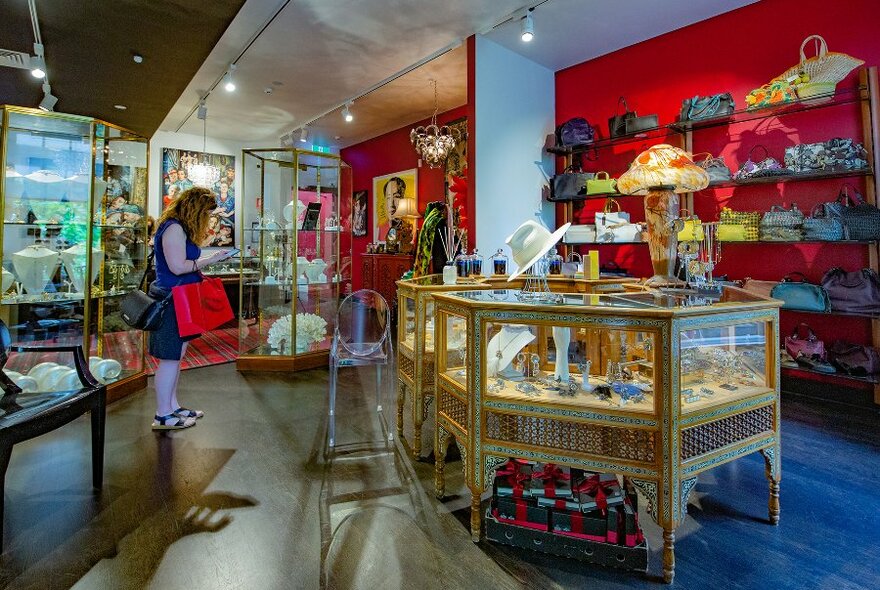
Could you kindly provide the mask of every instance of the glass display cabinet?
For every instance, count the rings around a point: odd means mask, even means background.
[[[674,576],[674,531],[686,514],[689,494],[700,472],[759,450],[764,456],[770,491],[769,522],[778,523],[780,470],[779,435],[778,301],[761,298],[727,286],[718,296],[652,291],[617,294],[565,294],[561,304],[525,304],[518,301],[514,290],[499,290],[435,293],[435,347],[449,352],[437,356],[435,415],[436,492],[440,498],[444,493],[444,454],[453,439],[461,450],[466,483],[472,494],[471,531],[475,542],[481,537],[481,495],[491,483],[493,470],[513,457],[624,475],[624,485],[637,488],[647,498],[649,513],[663,529],[664,578],[668,583]]]
[[[82,344],[96,378],[107,384],[110,401],[146,386],[143,332],[131,329],[121,318],[119,305],[125,294],[136,287],[145,269],[148,252],[146,224],[148,140],[124,129],[92,118],[4,105],[0,138],[0,200],[3,223],[0,232],[3,253],[0,316],[10,330],[13,343]],[[76,383],[70,358],[40,358],[33,354],[12,357],[6,367],[25,390],[42,391],[60,390]]]
[[[243,254],[240,263],[240,342],[237,366],[239,370],[295,370],[317,367],[327,363],[339,303],[351,290],[351,168],[335,155],[289,148],[243,150],[245,204],[241,230]]]

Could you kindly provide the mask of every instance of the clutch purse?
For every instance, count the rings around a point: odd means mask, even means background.
[[[770,294],[772,298],[779,299],[784,302],[783,309],[787,309],[814,312],[829,312],[831,308],[830,300],[827,292],[822,286],[809,283],[801,273],[791,273],[784,278],[782,282],[773,287]]]
[[[730,92],[708,96],[697,96],[683,100],[679,118],[680,121],[699,121],[732,114],[735,110],[735,102]]]
[[[594,177],[587,180],[586,183],[586,195],[590,196],[595,195],[613,193],[617,192],[616,180],[610,177],[608,172],[599,172],[595,173]]]

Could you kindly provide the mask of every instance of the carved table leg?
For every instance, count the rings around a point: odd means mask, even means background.
[[[481,493],[471,490],[472,497],[471,506],[471,534],[473,543],[479,543],[481,536],[482,523],[481,502]]]
[[[442,499],[445,494],[445,458],[448,445],[450,441],[450,436],[443,428],[437,428],[435,435],[435,444],[434,448],[435,456],[435,494],[438,499]]]
[[[778,525],[780,516],[780,503],[779,499],[780,485],[779,453],[777,448],[769,448],[761,451],[765,461],[765,475],[769,484],[769,493],[768,508],[769,522],[773,525]]]
[[[663,535],[663,577],[664,583],[670,584],[673,582],[675,571],[675,559],[674,550],[675,536],[674,529],[670,528],[668,529],[664,528]]]
[[[418,461],[421,457],[422,441],[422,429],[423,421],[421,417],[422,412],[419,409],[418,413],[414,411],[414,433],[412,449],[412,455],[414,460]],[[414,402],[413,406],[415,410],[416,405]]]
[[[406,386],[404,381],[399,379],[398,382],[397,411],[397,433],[399,438],[401,438],[403,434],[403,417],[404,411]]]

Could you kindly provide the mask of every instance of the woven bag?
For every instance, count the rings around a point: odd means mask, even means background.
[[[720,216],[720,224],[725,225],[738,225],[744,228],[746,241],[758,241],[759,237],[759,229],[761,217],[761,213],[754,211],[749,212],[743,211],[734,211],[727,207],[723,207]]]
[[[805,240],[820,241],[835,241],[842,240],[844,236],[844,231],[843,224],[839,216],[830,216],[825,203],[819,203],[813,209],[810,217],[805,218],[803,224],[803,235]]]
[[[802,82],[807,84],[826,83],[838,84],[854,69],[864,64],[864,61],[840,52],[829,52],[826,41],[819,35],[810,35],[802,43],[800,49],[800,62],[783,73],[779,78],[786,79],[798,77],[803,73],[807,75],[809,79]],[[815,41],[816,55],[807,59],[804,51],[809,41]]]

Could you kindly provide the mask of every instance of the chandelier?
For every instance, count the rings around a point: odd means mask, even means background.
[[[430,168],[438,168],[442,166],[456,145],[462,138],[459,131],[448,126],[438,126],[436,121],[439,108],[436,80],[431,80],[434,88],[434,111],[429,126],[419,126],[411,130],[410,140],[420,158],[427,163]]]

